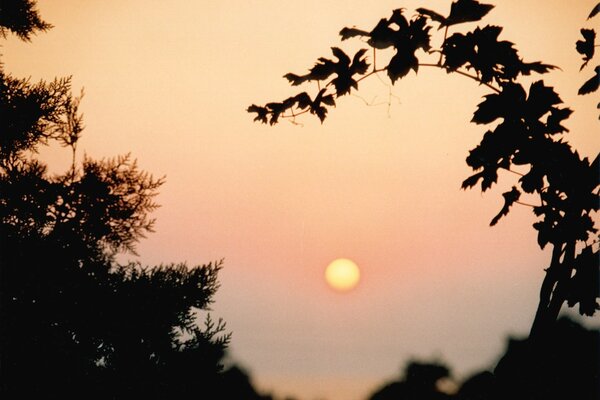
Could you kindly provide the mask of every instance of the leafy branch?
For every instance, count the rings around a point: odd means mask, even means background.
[[[366,61],[367,49],[360,49],[352,58],[338,47],[331,47],[335,59],[321,58],[303,75],[289,73],[283,76],[294,86],[317,81],[318,92],[314,98],[304,92],[280,102],[268,103],[264,106],[252,105],[246,111],[257,114],[253,120],[274,125],[281,118],[293,118],[306,113],[315,114],[323,124],[330,107],[335,107],[338,98],[358,89],[358,84],[368,77],[385,72],[392,85],[414,71],[416,75],[421,67],[437,68],[466,77],[491,90],[477,107],[470,122],[480,125],[495,124],[485,132],[479,145],[470,151],[465,161],[475,172],[463,181],[462,188],[467,189],[479,185],[484,192],[497,183],[499,169],[512,172],[519,177],[510,191],[503,193],[504,206],[489,224],[494,225],[507,214],[514,203],[530,206],[538,219],[532,226],[538,231],[538,245],[542,248],[549,244],[555,248],[540,295],[540,304],[532,332],[535,336],[544,324],[556,319],[561,303],[580,304],[580,313],[591,316],[600,306],[596,300],[600,295],[600,291],[589,289],[584,293],[573,294],[574,288],[582,289],[582,276],[589,277],[591,272],[598,273],[598,246],[587,246],[587,242],[597,243],[598,231],[593,217],[599,210],[600,156],[591,161],[581,157],[562,137],[569,131],[563,124],[572,112],[552,88],[539,79],[526,88],[519,83],[519,77],[547,73],[558,67],[540,62],[524,62],[512,42],[500,39],[503,27],[488,25],[465,32],[450,32],[458,25],[469,22],[478,22],[495,7],[472,0],[455,0],[447,16],[425,8],[419,8],[411,19],[404,17],[404,9],[395,9],[390,17],[380,19],[371,31],[347,26],[340,31],[341,41],[360,37],[373,51],[373,67]],[[594,29],[581,29],[583,39],[576,42],[576,51],[583,56],[582,71],[594,56],[596,35]],[[597,90],[600,83],[600,65],[581,87],[578,94],[588,94]],[[393,51],[386,66],[376,67],[377,52]],[[443,30],[443,39],[439,48],[432,48],[431,31]],[[520,200],[524,193],[539,196],[541,205],[531,205]],[[437,63],[419,59],[433,54],[440,54]],[[599,13],[600,4],[591,11],[588,20]],[[524,173],[513,172],[517,165]]]

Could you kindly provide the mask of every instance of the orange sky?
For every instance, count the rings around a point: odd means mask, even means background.
[[[460,190],[461,181],[470,174],[464,160],[486,128],[467,123],[486,90],[467,79],[423,67],[392,86],[391,108],[364,104],[388,102],[389,84],[374,77],[362,84],[359,96],[343,97],[322,126],[316,118],[302,118],[298,127],[285,121],[274,127],[254,123],[245,110],[249,104],[280,100],[296,93],[281,76],[288,72],[303,73],[335,45],[354,52],[361,43],[340,42],[337,33],[344,25],[369,29],[396,8],[428,7],[446,15],[451,1],[255,1],[170,1],[40,0],[41,15],[56,27],[25,44],[10,37],[2,49],[5,71],[35,80],[72,75],[76,93],[84,86],[86,94],[82,104],[86,126],[78,156],[108,157],[131,152],[142,168],[168,179],[157,199],[162,206],[156,213],[156,232],[139,244],[140,261],[149,264],[185,261],[194,264],[225,258],[213,315],[224,318],[233,334],[231,356],[249,369],[260,388],[304,399],[360,400],[387,377],[394,377],[410,357],[446,360],[459,378],[496,361],[508,334],[524,334],[529,330],[548,253],[538,250],[530,209],[516,208],[493,229],[487,225],[501,207],[501,190],[515,181],[513,175],[502,176],[502,185],[489,193]],[[558,0],[502,0],[483,22],[506,26],[500,38],[514,42],[526,61],[542,61],[562,67],[544,78],[576,112],[567,122],[569,140],[582,154],[594,157],[600,148],[595,96],[577,97],[576,91],[591,73],[591,67],[579,74],[580,59],[573,46],[596,0],[569,2]],[[331,259],[348,257],[361,266],[362,281],[354,291],[342,294],[329,290],[322,275]],[[68,153],[52,151],[44,155],[56,165],[68,165]]]

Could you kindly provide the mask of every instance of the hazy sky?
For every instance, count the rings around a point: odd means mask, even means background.
[[[409,358],[447,361],[458,378],[494,364],[508,334],[527,334],[537,303],[537,294],[550,253],[538,250],[531,209],[517,207],[493,229],[487,224],[502,206],[501,192],[515,182],[515,176],[503,175],[498,189],[482,195],[478,190],[460,191],[461,181],[471,173],[464,160],[487,128],[467,123],[487,90],[470,80],[423,67],[390,87],[385,77],[366,80],[358,96],[343,97],[322,126],[316,118],[301,118],[302,127],[285,121],[273,127],[255,123],[245,109],[251,104],[283,99],[297,92],[281,77],[288,72],[304,73],[321,56],[330,56],[330,46],[339,46],[353,53],[361,42],[339,42],[339,29],[354,25],[369,30],[395,8],[406,7],[409,17],[417,6],[448,14],[450,0],[409,1],[317,0],[298,2],[276,0],[250,1],[173,1],[40,0],[41,16],[56,27],[25,44],[11,37],[1,50],[6,72],[34,80],[73,75],[74,91],[86,88],[82,105],[86,128],[78,153],[100,158],[131,152],[142,168],[168,180],[159,193],[156,232],[139,244],[140,261],[146,264],[186,261],[195,265],[225,258],[212,316],[224,318],[233,334],[230,356],[247,368],[260,388],[280,395],[293,394],[304,400],[360,400],[386,379],[396,376]],[[513,41],[526,61],[542,61],[562,67],[544,78],[576,112],[568,121],[568,140],[583,154],[594,158],[600,148],[595,96],[576,96],[577,88],[591,76],[595,63],[579,74],[580,59],[574,45],[596,0],[502,0],[483,22],[505,26],[501,39]],[[361,268],[362,279],[356,290],[341,294],[328,289],[322,276],[329,261],[341,257],[352,258]],[[57,167],[69,165],[69,154],[61,151],[44,154]]]

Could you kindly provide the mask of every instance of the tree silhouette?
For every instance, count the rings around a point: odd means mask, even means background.
[[[540,347],[530,338],[507,337],[506,347],[492,371],[486,370],[476,372],[460,382],[452,379],[449,367],[438,362],[426,362],[412,360],[406,363],[403,375],[398,379],[382,384],[367,399],[372,400],[421,400],[434,399],[477,400],[500,400],[565,399],[594,400],[600,398],[600,330],[586,328],[576,321],[563,315],[546,333],[548,341],[557,344],[554,352],[540,351]],[[454,385],[446,385],[447,391],[443,393],[441,384],[445,378],[450,378],[454,381]],[[560,345],[568,342],[568,346]]]
[[[448,73],[459,74],[487,87],[490,91],[476,108],[471,123],[491,126],[484,134],[479,145],[470,151],[465,161],[475,172],[462,183],[463,190],[478,185],[484,192],[497,183],[499,170],[508,170],[518,177],[511,189],[503,194],[504,205],[489,225],[495,225],[516,204],[530,206],[538,219],[532,226],[538,231],[538,245],[542,248],[552,246],[552,254],[541,289],[539,305],[531,330],[531,337],[542,337],[556,321],[563,304],[573,307],[578,304],[581,315],[592,316],[599,308],[600,286],[598,230],[593,218],[599,207],[600,157],[594,159],[582,158],[563,138],[568,131],[562,124],[573,111],[562,105],[562,100],[553,88],[538,80],[526,87],[519,83],[519,77],[535,74],[544,74],[558,68],[538,61],[525,62],[512,43],[500,38],[503,27],[487,25],[465,32],[450,32],[462,23],[479,21],[495,7],[472,0],[453,1],[448,16],[425,8],[418,8],[412,17],[407,18],[404,8],[394,10],[389,18],[382,18],[372,30],[345,27],[340,31],[341,41],[356,37],[365,38],[373,53],[373,66],[366,61],[368,50],[362,49],[351,58],[338,47],[331,48],[337,61],[321,57],[305,76],[289,73],[284,76],[294,86],[313,81],[317,81],[318,93],[314,98],[305,91],[279,102],[270,102],[263,106],[252,104],[246,111],[256,114],[255,121],[274,124],[282,118],[295,119],[303,113],[315,114],[322,122],[337,98],[358,89],[359,81],[384,72],[393,83],[424,67],[438,68]],[[584,56],[584,66],[594,57],[594,29],[582,29],[584,40],[577,42],[576,50]],[[586,94],[598,89],[598,72],[600,67],[596,67],[596,75],[584,83],[578,93]],[[385,50],[394,52],[386,66],[375,65],[377,53]],[[434,31],[444,31],[440,48],[433,48],[431,38]],[[597,5],[588,18],[594,17],[598,9]],[[527,195],[532,201],[522,201]]]
[[[0,67],[0,341],[0,396],[11,399],[54,398],[126,399],[135,398],[162,399],[223,391],[228,384],[222,372],[222,361],[230,336],[221,320],[215,321],[207,314],[202,324],[199,314],[208,311],[218,286],[217,278],[222,261],[190,267],[184,264],[168,264],[147,268],[137,263],[122,265],[116,262],[116,255],[123,252],[135,253],[135,243],[152,229],[154,220],[148,214],[157,207],[153,199],[163,181],[139,170],[135,161],[128,155],[102,160],[84,159],[82,163],[76,163],[76,146],[84,127],[78,108],[81,97],[72,96],[70,78],[36,83],[10,76]],[[0,4],[0,36],[11,32],[27,42],[35,33],[51,27],[39,17],[32,0],[9,0]],[[50,174],[46,165],[37,156],[38,148],[55,143],[73,150],[72,166],[62,174]]]
[[[387,383],[373,393],[368,400],[447,400],[452,398],[450,395],[443,392],[438,389],[439,382],[443,379],[449,377],[450,371],[445,365],[437,363],[427,363],[415,361],[411,361],[406,364],[403,378],[399,380]]]

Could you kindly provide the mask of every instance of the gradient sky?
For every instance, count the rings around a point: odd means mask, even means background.
[[[478,190],[462,191],[459,185],[470,173],[464,158],[477,143],[486,128],[467,123],[487,90],[470,80],[425,67],[390,86],[385,77],[365,80],[358,95],[343,97],[322,126],[316,118],[300,118],[301,126],[284,121],[273,127],[253,122],[245,107],[283,99],[297,92],[281,77],[288,72],[304,73],[321,56],[330,56],[330,46],[339,46],[353,53],[361,42],[339,42],[339,29],[354,25],[369,30],[396,8],[427,7],[447,15],[450,0],[367,2],[363,0],[255,1],[39,0],[41,16],[56,27],[27,44],[10,37],[1,49],[6,72],[34,80],[73,75],[74,91],[86,88],[82,105],[86,128],[77,154],[100,158],[131,152],[142,168],[167,179],[156,200],[163,206],[155,213],[157,231],[139,244],[140,257],[125,256],[149,264],[186,261],[195,265],[225,258],[212,316],[224,318],[233,334],[230,356],[248,369],[260,389],[303,399],[360,400],[386,379],[396,376],[409,358],[446,361],[459,379],[478,369],[491,367],[503,349],[507,335],[527,334],[537,303],[537,294],[550,253],[538,249],[531,210],[518,206],[493,229],[487,224],[502,206],[501,192],[516,181],[510,174],[503,175],[498,188],[482,195]],[[562,67],[544,78],[576,113],[567,121],[568,139],[583,155],[594,157],[600,149],[595,96],[576,96],[577,89],[592,73],[592,66],[579,74],[580,58],[573,43],[580,38],[579,28],[593,26],[586,18],[596,1],[501,0],[483,22],[505,26],[501,39],[513,41],[526,61],[542,61]],[[329,261],[341,257],[351,258],[361,267],[362,279],[358,287],[349,293],[336,293],[326,286],[322,275]],[[69,165],[69,152],[52,150],[43,153],[56,169]]]

